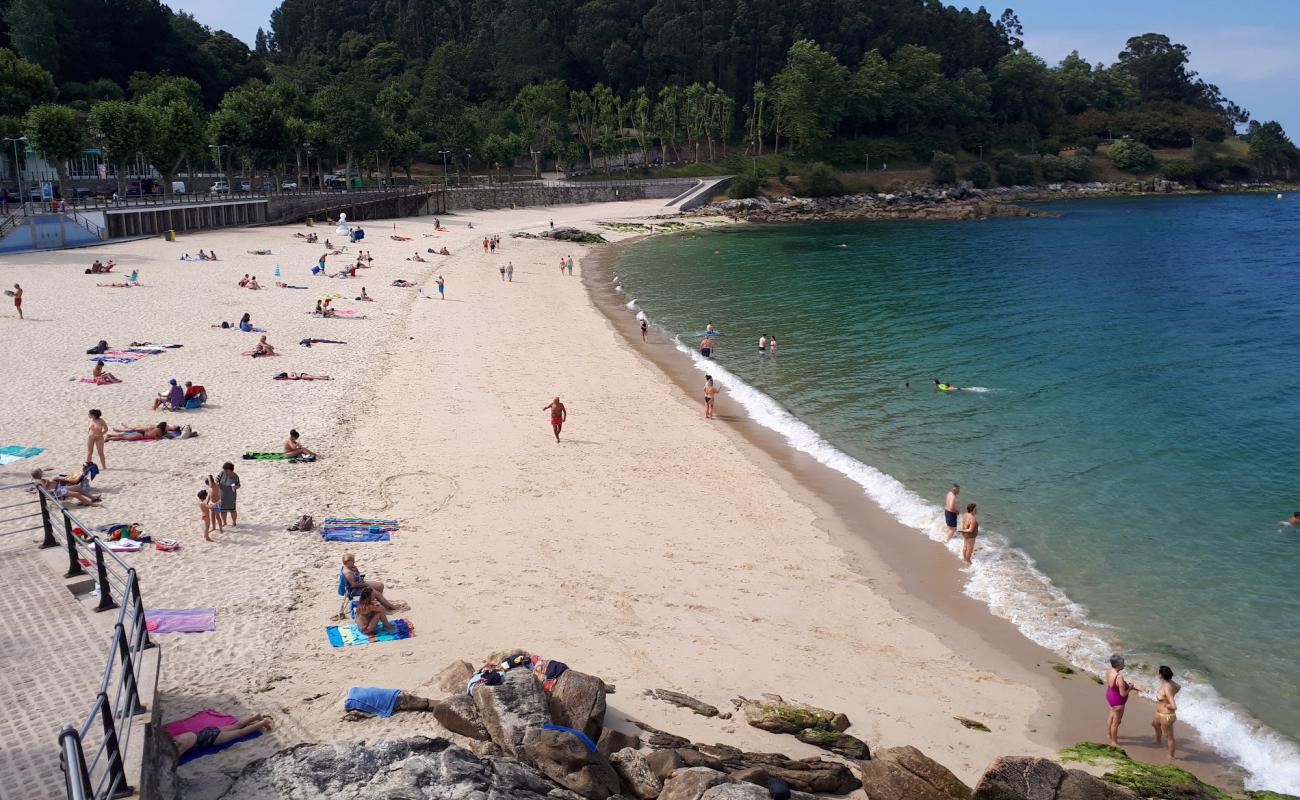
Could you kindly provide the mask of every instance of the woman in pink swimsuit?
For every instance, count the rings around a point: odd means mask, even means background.
[[[1117,739],[1119,727],[1122,721],[1125,707],[1133,687],[1124,678],[1121,673],[1125,666],[1125,661],[1121,656],[1112,655],[1110,659],[1111,668],[1107,672],[1105,677],[1106,695],[1107,702],[1110,708],[1108,724],[1108,741],[1110,745],[1116,747],[1120,746]]]

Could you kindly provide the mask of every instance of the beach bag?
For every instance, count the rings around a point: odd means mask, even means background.
[[[170,552],[179,550],[181,545],[180,540],[169,538],[167,539],[161,539],[154,542],[155,549],[159,551]]]
[[[304,514],[292,525],[287,529],[290,531],[311,531],[314,527],[314,520],[312,516]]]

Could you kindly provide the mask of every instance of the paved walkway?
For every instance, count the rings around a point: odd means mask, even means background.
[[[111,633],[95,623],[64,586],[61,576],[38,552],[29,533],[0,537],[0,575],[5,575],[6,595],[13,603],[0,617],[0,735],[0,796],[40,800],[66,797],[59,757],[57,734],[65,724],[82,724],[102,678]]]

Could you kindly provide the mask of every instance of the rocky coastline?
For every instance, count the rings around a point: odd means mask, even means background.
[[[919,187],[886,193],[865,193],[826,197],[761,197],[729,200],[708,204],[686,213],[682,216],[721,216],[752,222],[810,221],[815,220],[976,220],[997,217],[1060,217],[1059,213],[1022,206],[1016,203],[1067,198],[1125,195],[1163,195],[1189,192],[1188,188],[1174,181],[1153,180],[1114,183],[1054,184],[1043,186],[1000,187],[984,190],[963,185],[950,188]]]
[[[748,725],[820,747],[827,755],[797,759],[778,753],[747,752],[724,743],[699,743],[630,719],[635,733],[606,724],[607,698],[616,690],[598,677],[519,651],[494,654],[477,672],[469,662],[454,661],[424,684],[446,693],[440,700],[401,692],[382,716],[398,713],[428,720],[418,734],[383,740],[299,744],[250,763],[224,787],[185,787],[171,796],[250,800],[282,800],[335,797],[369,800],[396,798],[439,800],[458,798],[541,800],[753,800],[864,795],[872,800],[1134,800],[1177,797],[1183,800],[1224,800],[1227,796],[1174,767],[1156,767],[1128,760],[1121,750],[1081,744],[1070,757],[1097,767],[1102,760],[1111,771],[1101,777],[1044,758],[1004,757],[993,760],[973,788],[915,748],[904,746],[876,750],[849,733],[853,723],[844,715],[771,695],[731,700]],[[732,716],[675,690],[653,690],[646,694],[704,716]],[[363,722],[371,712],[353,710],[344,718]]]

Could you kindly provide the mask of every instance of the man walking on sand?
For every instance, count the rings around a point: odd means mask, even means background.
[[[948,529],[948,535],[946,541],[950,541],[956,535],[958,522],[958,496],[960,492],[960,486],[954,482],[946,496],[944,513],[945,519],[945,523]]]
[[[12,296],[15,308],[20,319],[24,319],[22,308],[23,290],[19,284],[15,282],[14,289],[7,292],[6,293]]]
[[[567,419],[567,410],[558,396],[542,410],[550,410],[550,422],[552,426],[556,442],[559,443],[561,430],[564,423]]]

